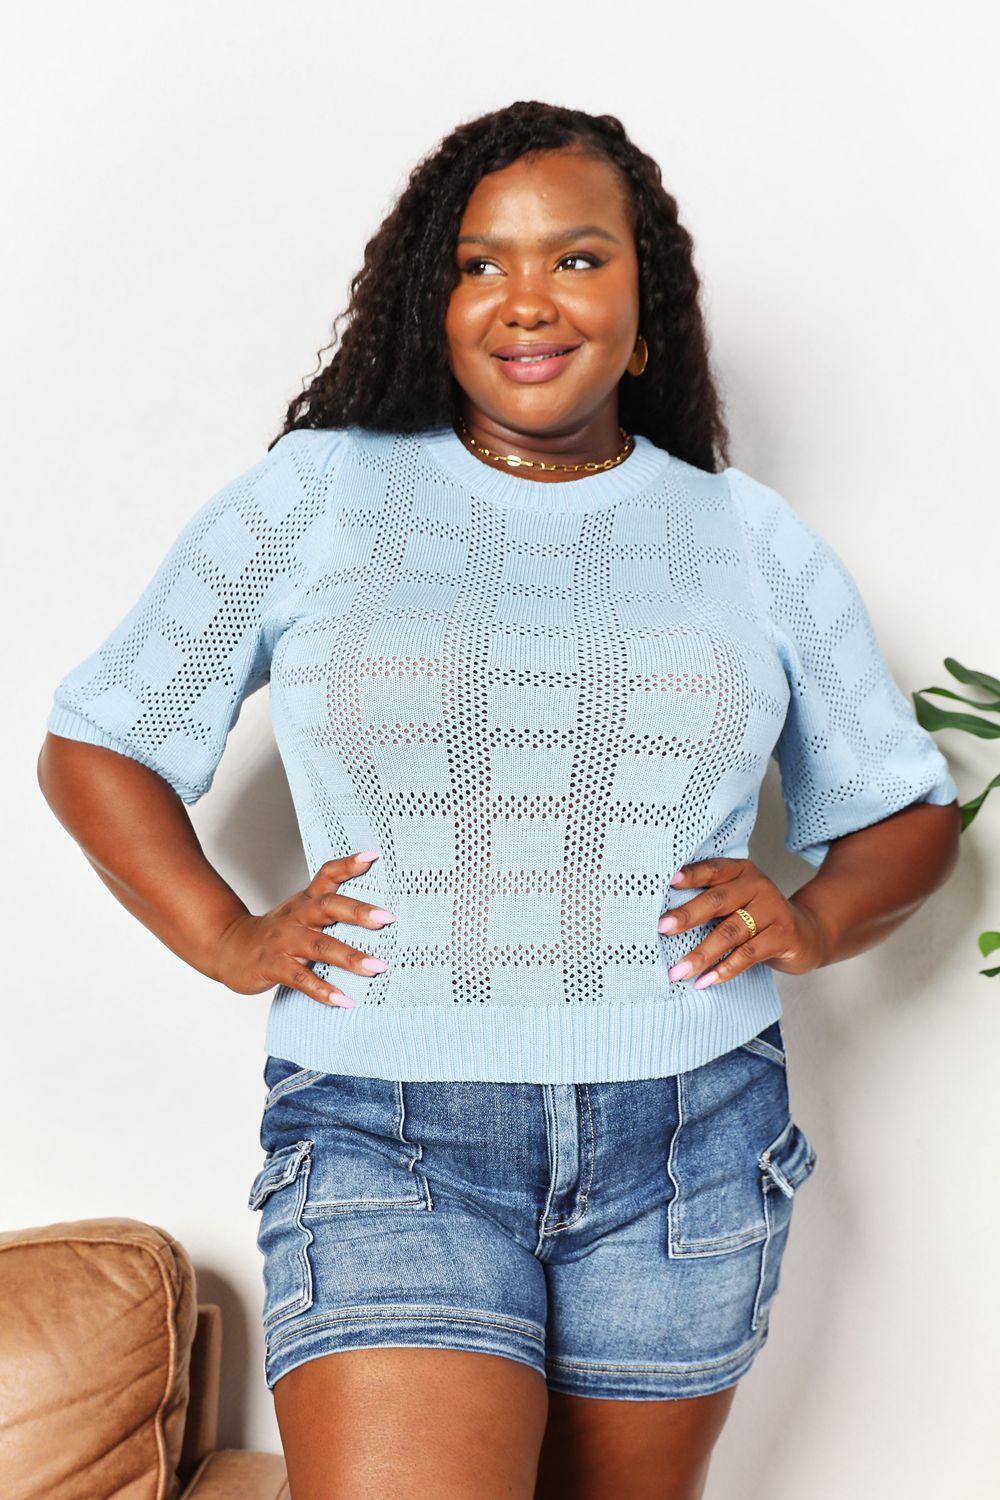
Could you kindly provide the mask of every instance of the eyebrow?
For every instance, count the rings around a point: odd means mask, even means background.
[[[621,241],[609,231],[597,225],[580,225],[538,238],[537,242],[541,248],[550,248],[570,240],[591,236],[601,238],[620,245]],[[495,238],[485,235],[463,235],[458,237],[456,244],[479,244],[491,249],[501,250],[511,248],[513,241]]]

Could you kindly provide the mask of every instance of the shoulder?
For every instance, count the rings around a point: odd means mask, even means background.
[[[727,471],[715,472],[703,469],[685,460],[656,444],[643,435],[641,439],[642,451],[649,457],[655,458],[662,466],[662,473],[668,490],[675,496],[682,496],[695,501],[701,501],[709,509],[723,509],[729,502]]]
[[[304,478],[311,474],[319,476],[344,462],[349,455],[358,429],[298,428],[284,434],[273,445],[265,457],[279,467],[292,467]]]
[[[412,449],[418,445],[424,434],[383,431],[353,425],[342,428],[300,428],[283,435],[271,450],[271,455],[279,455],[279,461],[289,461],[305,476],[321,479],[328,478],[349,468],[390,469],[404,461]]]
[[[843,568],[843,563],[828,540],[813,524],[800,514],[783,494],[773,487],[735,467],[724,470],[734,506],[741,518],[750,550],[769,570],[779,567],[792,577],[800,577],[811,562],[814,570],[827,566]]]
[[[262,523],[271,531],[290,524],[293,531],[329,504],[334,478],[342,470],[350,449],[350,430],[318,429],[295,429],[282,435],[240,472],[223,483],[190,519],[201,528],[218,526],[220,536],[235,538],[246,525],[251,535],[260,536]]]
[[[740,470],[729,467],[726,471],[736,506],[741,510],[752,574],[763,583],[765,595],[775,616],[807,618],[811,622],[809,630],[822,634],[849,617],[855,620],[865,615],[865,605],[851,569],[831,542],[809,521],[799,514],[783,494]]]
[[[722,471],[733,503],[752,528],[772,527],[784,522],[805,524],[785,496],[776,489],[733,465]]]

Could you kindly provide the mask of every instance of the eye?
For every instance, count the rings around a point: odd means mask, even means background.
[[[569,261],[577,261],[582,262],[592,268],[598,267],[603,263],[595,256],[585,253],[572,253],[562,258],[558,264],[562,265]]]
[[[477,268],[481,267],[492,267],[497,274],[500,274],[499,269],[493,262],[481,257],[477,257],[466,261],[462,266],[462,271],[467,274],[474,275],[480,275],[485,274]]]

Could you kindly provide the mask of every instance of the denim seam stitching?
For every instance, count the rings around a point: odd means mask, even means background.
[[[311,1220],[320,1220],[358,1209],[390,1209],[427,1211],[424,1197],[411,1195],[406,1197],[384,1198],[368,1198],[358,1197],[340,1200],[318,1200],[308,1206],[307,1217]]]
[[[292,1228],[298,1232],[299,1243],[294,1258],[298,1268],[299,1277],[297,1294],[265,1312],[263,1318],[265,1337],[273,1327],[308,1311],[314,1300],[312,1267],[307,1250],[316,1238],[302,1216],[307,1199],[313,1142],[304,1140],[297,1143],[300,1153],[294,1177],[282,1187],[286,1189],[294,1185],[296,1190],[296,1205],[292,1221]]]
[[[679,1252],[677,1243],[679,1230],[678,1215],[680,1192],[680,1183],[675,1171],[675,1158],[681,1130],[684,1122],[684,1098],[683,1073],[678,1073],[675,1080],[677,1113],[677,1122],[673,1132],[667,1159],[667,1172],[674,1189],[671,1199],[667,1206],[667,1249],[669,1258],[676,1258]]]
[[[740,1250],[762,1242],[766,1236],[766,1227],[762,1224],[743,1229],[726,1236],[682,1241],[675,1250],[676,1258],[707,1258],[717,1254]]]
[[[572,1226],[586,1216],[590,1189],[593,1179],[595,1156],[594,1134],[589,1091],[589,1085],[583,1084],[578,1087],[577,1097],[581,1118],[583,1117],[582,1098],[578,1090],[581,1086],[585,1092],[588,1131],[590,1144],[589,1153],[589,1168],[586,1187],[580,1190],[579,1201],[583,1206],[568,1218],[543,1228],[542,1233],[547,1235]]]
[[[546,1219],[555,1191],[555,1185],[558,1180],[559,1166],[559,1139],[558,1116],[554,1095],[555,1084],[544,1084],[545,1096],[551,1106],[549,1111],[551,1128],[547,1128],[547,1140],[552,1141],[552,1160],[548,1190],[541,1217],[540,1240],[546,1237]]]
[[[428,1210],[434,1210],[434,1205],[426,1172],[416,1170],[417,1162],[422,1161],[424,1153],[422,1143],[408,1138],[405,1134],[406,1106],[404,1081],[397,1080],[397,1087],[399,1107],[399,1134],[401,1141],[411,1149],[413,1154],[407,1165],[407,1170],[411,1173],[418,1188],[418,1201]]]
[[[430,1308],[426,1305],[414,1304],[412,1311],[398,1311],[382,1306],[377,1307],[365,1306],[356,1310],[342,1309],[298,1322],[294,1328],[279,1329],[275,1337],[266,1339],[267,1350],[269,1354],[288,1342],[324,1328],[339,1324],[372,1320],[373,1316],[397,1322],[415,1321],[465,1326],[472,1328],[486,1327],[530,1338],[544,1348],[545,1332],[519,1320],[502,1320],[485,1313],[480,1316],[471,1315],[468,1311],[458,1314],[450,1314],[442,1309]]]
[[[787,1066],[787,1054],[781,1050],[764,1041],[759,1036],[740,1044],[742,1048],[755,1054],[770,1059],[783,1068]]]
[[[578,1370],[585,1373],[620,1372],[631,1374],[649,1373],[658,1374],[672,1374],[684,1378],[724,1368],[745,1359],[762,1341],[764,1324],[753,1337],[730,1354],[711,1360],[686,1365],[662,1364],[653,1362],[626,1364],[580,1360],[551,1355],[546,1362],[553,1369]]]
[[[761,1251],[757,1285],[751,1317],[751,1328],[756,1330],[761,1310],[761,1300],[769,1262],[768,1251],[771,1245],[772,1223],[769,1202],[769,1192],[764,1182],[762,1173],[761,1189],[766,1227],[766,1233],[761,1245]]]
[[[282,1096],[286,1094],[307,1086],[317,1078],[322,1076],[321,1071],[309,1068],[302,1068],[276,1083],[268,1092],[264,1104],[265,1111]]]

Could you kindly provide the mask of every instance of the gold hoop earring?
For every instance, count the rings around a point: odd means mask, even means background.
[[[640,376],[646,367],[648,360],[648,345],[641,333],[637,338],[636,345],[626,367],[628,373],[634,376]]]

